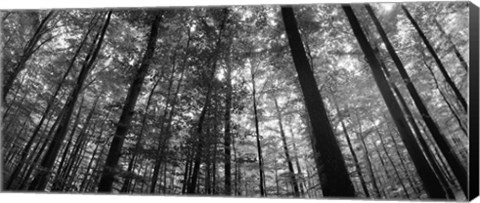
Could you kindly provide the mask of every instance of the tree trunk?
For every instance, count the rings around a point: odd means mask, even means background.
[[[359,131],[357,132],[357,136],[360,140],[365,153],[364,155],[367,166],[372,184],[375,191],[378,196],[376,197],[380,198],[383,196],[382,195],[379,188],[377,184],[377,180],[380,181],[380,179],[377,179],[375,175],[372,163],[370,158],[370,154],[367,146],[364,139],[363,133],[361,120],[359,118],[358,114],[355,114],[357,122],[359,127]]]
[[[468,72],[469,67],[463,56],[462,56],[457,48],[457,47],[453,42],[451,38],[445,31],[440,24],[436,18],[434,18],[434,22],[442,35],[445,36],[445,37],[450,44],[452,48],[453,49],[456,56],[460,62],[463,68]]]
[[[139,134],[138,135],[134,151],[128,165],[127,173],[128,173],[126,178],[125,179],[122,187],[120,192],[124,193],[128,192],[130,187],[132,178],[132,174],[134,170],[136,159],[138,153],[141,148],[143,135],[145,127],[146,120],[151,102],[155,90],[161,79],[161,75],[154,83],[154,84],[149,94],[145,108],[144,113],[142,117],[142,122]]]
[[[213,82],[217,66],[217,55],[219,51],[223,33],[227,21],[228,13],[228,9],[222,9],[223,15],[223,19],[219,27],[219,33],[217,36],[217,40],[215,46],[215,51],[209,56],[214,58],[211,63],[212,67],[213,65],[209,78],[209,83],[204,105],[200,114],[195,133],[198,138],[198,142],[196,146],[195,152],[194,165],[192,171],[192,176],[189,178],[190,180],[187,190],[187,194],[194,194],[197,186],[197,180],[200,167],[204,144],[203,133],[203,124],[208,110],[210,106],[212,90],[214,85]],[[209,62],[209,60],[206,61]]]
[[[203,123],[204,123],[207,112],[210,106],[213,84],[211,83],[210,82],[205,99],[205,103],[203,107],[197,125],[196,130],[197,144],[193,146],[195,146],[195,152],[194,165],[192,171],[192,176],[190,177],[190,181],[187,189],[187,193],[190,194],[194,194],[196,189],[197,185],[198,174],[200,169],[200,166],[202,159],[203,150],[205,141],[203,137]],[[209,78],[213,79],[214,74]],[[212,72],[215,72],[215,68],[214,68]]]
[[[466,101],[447,72],[440,59],[423,32],[415,20],[404,5],[401,5],[402,9],[405,13],[407,17],[410,21],[420,36],[427,49],[434,59],[439,69],[445,78],[445,80],[449,85],[454,92],[457,98],[460,102],[461,103],[464,110],[466,113],[468,110],[468,106]],[[466,191],[463,186],[462,185],[462,190]],[[461,179],[458,181],[462,181],[465,179]],[[466,178],[465,181],[467,181]]]
[[[357,155],[354,149],[353,148],[349,135],[341,114],[339,113],[341,112],[339,108],[336,100],[334,94],[332,97],[333,99],[333,103],[336,109],[338,117],[340,121],[345,137],[347,141],[347,144],[352,155],[356,168],[357,173],[358,173],[362,188],[367,198],[371,197],[370,196],[367,185],[363,176],[363,175],[359,162]]]
[[[153,193],[155,192],[157,182],[160,170],[160,167],[165,158],[165,152],[168,148],[169,134],[165,130],[166,117],[167,117],[169,106],[171,106],[172,101],[171,96],[173,82],[176,65],[176,52],[173,55],[173,62],[168,82],[167,93],[165,97],[165,107],[159,123],[160,126],[159,139],[157,147],[157,156],[155,160],[155,163],[150,192]],[[172,114],[172,112],[169,113]],[[170,123],[167,124],[170,125]]]
[[[448,100],[445,94],[441,89],[438,81],[432,69],[427,63],[425,60],[423,62],[431,74],[435,83],[437,89],[442,97],[443,101],[444,100],[452,114],[455,118],[460,128],[465,135],[466,136],[468,137],[468,135],[466,127],[465,128],[464,124],[455,110],[455,109],[452,105]]]
[[[254,117],[255,122],[256,138],[257,149],[259,166],[260,183],[259,181],[260,195],[262,196],[266,196],[264,187],[265,185],[264,181],[265,177],[264,175],[263,160],[261,144],[260,140],[259,125],[257,110],[256,100],[256,96],[255,79],[254,77],[253,66],[251,71],[252,87],[252,91],[253,89],[252,96],[253,101]]]
[[[86,187],[89,180],[89,177],[91,177],[90,172],[91,169],[93,165],[94,160],[96,159],[95,156],[97,153],[98,147],[102,144],[100,143],[99,143],[102,138],[105,127],[105,122],[102,122],[98,136],[94,141],[94,142],[96,145],[91,158],[88,165],[82,182],[80,186],[82,192],[86,192]],[[105,115],[105,120],[108,120],[109,118],[110,111],[108,109],[108,112],[106,116]],[[100,153],[104,151],[103,150],[104,146],[103,145],[102,149],[99,154],[99,158],[102,154]]]
[[[303,94],[305,102],[312,125],[314,135],[312,139],[314,147],[314,155],[318,170],[322,186],[324,196],[329,197],[334,196],[351,197],[355,196],[355,192],[347,170],[345,164],[344,160],[331,126],[316,82],[302,43],[293,11],[292,7],[282,7],[282,14],[288,38],[293,59]]]
[[[67,154],[69,153],[70,147],[73,141],[74,136],[80,120],[80,116],[82,111],[84,99],[84,97],[83,96],[79,106],[75,120],[73,124],[73,129],[71,130],[67,144],[64,149],[63,152],[56,174],[57,174],[55,178],[54,179],[52,187],[52,191],[55,191],[59,185],[64,183],[59,183],[60,179],[63,175],[64,164],[67,159]]]
[[[224,122],[224,150],[225,156],[224,161],[225,173],[224,178],[225,178],[224,182],[225,186],[225,195],[230,196],[231,194],[231,153],[230,146],[231,142],[230,125],[230,121],[232,101],[232,86],[231,81],[232,63],[228,63],[227,66],[226,81],[227,85],[226,90],[225,109]]]
[[[427,126],[430,131],[432,136],[442,152],[453,171],[462,188],[463,191],[466,195],[468,191],[468,182],[467,173],[465,169],[460,162],[460,160],[454,152],[452,147],[449,143],[445,136],[440,131],[437,125],[431,116],[427,108],[423,102],[404,67],[400,59],[396,53],[385,32],[381,26],[379,21],[376,17],[374,13],[372,8],[368,5],[366,5],[367,10],[374,22],[378,31],[386,46],[388,51],[396,65],[403,80],[415,104]],[[412,23],[416,23],[410,15],[404,6],[402,6]],[[417,28],[420,34],[421,31],[416,24],[416,30]],[[422,32],[421,37],[425,38]],[[440,69],[444,67],[439,65]],[[426,45],[428,41],[427,41],[424,41]],[[402,95],[397,95],[400,97]],[[419,137],[422,135],[418,135]]]
[[[291,182],[294,190],[294,195],[295,197],[299,197],[300,195],[298,183],[295,177],[295,174],[292,162],[290,156],[287,144],[285,133],[283,128],[281,111],[278,105],[277,99],[274,95],[273,98],[277,115],[280,131],[282,141],[285,155],[287,164],[288,164],[288,170],[289,168]]]
[[[111,192],[115,176],[118,172],[117,166],[119,161],[124,140],[130,126],[138,96],[142,88],[144,79],[147,73],[155,51],[156,42],[157,40],[159,23],[162,17],[162,12],[156,14],[153,18],[151,26],[150,34],[148,38],[147,47],[140,66],[135,75],[127,94],[117,128],[108,153],[106,163],[103,170],[100,181],[98,184],[98,192]]]
[[[391,90],[385,77],[382,72],[380,64],[376,58],[374,52],[367,39],[352,9],[349,5],[341,5],[346,14],[356,38],[361,48],[367,59],[368,64],[371,68],[374,78],[395,123],[403,141],[408,151],[421,178],[429,196],[435,199],[442,199],[446,198],[446,194],[444,192],[439,181],[435,176],[433,171],[428,165],[428,163],[424,156],[418,156],[423,152],[416,143],[415,137],[411,131],[398,103],[397,102]]]

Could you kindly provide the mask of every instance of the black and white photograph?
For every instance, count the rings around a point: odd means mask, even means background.
[[[23,9],[0,9],[1,90],[1,193],[24,193],[137,195],[144,196],[168,196],[273,199],[321,199],[435,201],[469,201],[478,195],[478,7],[469,1],[410,2],[380,2],[187,6]]]

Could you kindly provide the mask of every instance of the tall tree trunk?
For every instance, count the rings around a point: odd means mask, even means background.
[[[222,9],[223,18],[219,26],[219,33],[217,36],[217,40],[215,46],[215,51],[211,54],[209,59],[207,59],[207,63],[210,62],[212,66],[212,69],[210,73],[209,80],[208,88],[207,93],[205,98],[205,102],[200,115],[197,125],[195,135],[198,139],[197,140],[198,142],[195,148],[195,155],[192,172],[187,190],[187,194],[194,194],[197,186],[197,180],[200,167],[204,144],[203,133],[203,124],[211,102],[211,98],[212,91],[214,87],[214,83],[213,82],[217,66],[218,54],[220,50],[220,45],[222,38],[225,26],[227,22],[228,15],[229,9]]]
[[[94,141],[95,145],[96,145],[91,158],[88,165],[83,179],[80,187],[83,192],[85,192],[89,179],[89,177],[93,176],[93,174],[90,174],[90,171],[93,166],[93,162],[96,160],[95,156],[97,153],[98,148],[101,144],[100,141],[102,138],[105,127],[105,122],[106,124],[105,120],[100,126],[100,130],[98,136]],[[105,117],[106,121],[107,120],[109,119],[110,111],[111,110],[107,110],[107,114]],[[101,157],[104,147],[104,145],[103,145],[101,151],[100,149],[99,158]]]
[[[63,190],[67,184],[68,186],[68,179],[72,176],[69,176],[71,171],[75,168],[74,166],[75,164],[78,160],[81,154],[82,149],[86,142],[87,136],[87,130],[90,126],[90,122],[94,113],[96,109],[96,106],[100,97],[100,95],[98,95],[94,102],[92,109],[90,111],[87,116],[85,123],[84,123],[80,132],[75,142],[75,145],[71,153],[67,162],[67,164],[63,170],[60,173],[56,174],[58,175],[54,178],[58,180],[57,176],[58,178],[59,177],[61,182],[56,181],[59,185],[58,189],[57,187],[52,187],[52,191],[63,191]],[[96,122],[93,127],[94,130],[95,128]],[[59,167],[59,171],[63,168]],[[74,134],[72,133],[72,138]],[[67,152],[67,148],[65,152]],[[64,161],[64,159],[61,160]]]
[[[63,176],[64,164],[67,159],[67,156],[69,152],[71,144],[73,143],[73,139],[79,122],[80,120],[80,116],[82,112],[84,97],[82,97],[77,113],[75,120],[73,124],[73,127],[70,133],[69,138],[67,144],[63,150],[63,153],[56,174],[57,174],[53,181],[52,190],[53,191],[55,191],[59,185],[60,184],[64,184],[59,182],[61,177]]]
[[[47,184],[51,174],[50,170],[53,169],[52,168],[68,129],[68,125],[77,99],[79,95],[82,88],[84,82],[89,72],[93,66],[96,58],[101,47],[105,34],[107,28],[109,23],[112,11],[109,11],[107,17],[107,18],[102,28],[100,36],[95,48],[89,55],[83,66],[81,70],[76,84],[67,102],[64,107],[66,111],[60,123],[46,154],[43,159],[41,165],[42,169],[38,172],[28,190],[39,191],[44,190]]]
[[[360,141],[364,150],[364,154],[367,167],[373,187],[376,193],[378,198],[380,198],[383,196],[382,195],[377,183],[377,180],[380,181],[380,179],[376,178],[371,160],[369,150],[365,142],[365,139],[363,135],[362,124],[358,114],[355,113],[357,123],[358,123],[359,128],[357,134],[358,139],[360,139]]]
[[[455,109],[451,103],[448,100],[445,94],[441,89],[438,81],[432,69],[424,59],[423,61],[424,65],[425,65],[431,74],[433,78],[435,85],[438,91],[447,105],[452,114],[455,118],[460,128],[465,135],[466,136],[468,137],[468,135],[466,127],[465,128],[464,124],[455,110]]]
[[[176,51],[173,55],[173,62],[168,81],[167,93],[165,97],[165,105],[162,116],[161,115],[159,124],[160,126],[159,139],[157,147],[157,156],[155,159],[155,163],[153,175],[151,182],[150,188],[150,192],[153,193],[155,192],[157,182],[160,171],[160,168],[165,158],[165,152],[168,148],[168,141],[170,136],[165,130],[165,126],[167,115],[169,112],[169,106],[171,106],[172,100],[171,98],[172,88],[176,66]]]
[[[408,193],[408,191],[394,163],[386,147],[385,146],[385,142],[383,137],[381,133],[376,129],[377,134],[379,137],[381,142],[382,148],[386,155],[393,168],[396,175],[402,187],[407,198],[410,199],[410,197]]]
[[[252,88],[252,96],[253,102],[254,116],[256,135],[256,140],[258,157],[259,167],[260,183],[259,181],[260,195],[262,196],[266,196],[265,191],[265,187],[264,189],[265,183],[264,184],[265,178],[264,173],[263,160],[262,151],[260,139],[259,125],[256,100],[256,94],[255,81],[253,68],[253,66],[251,70]]]
[[[117,166],[119,161],[124,140],[130,126],[138,96],[142,88],[144,79],[147,73],[153,57],[155,50],[156,43],[158,35],[158,30],[159,24],[162,18],[162,12],[154,14],[151,25],[150,34],[148,38],[147,47],[139,68],[136,72],[127,94],[117,128],[108,153],[106,162],[98,186],[98,192],[111,192],[115,176],[118,172]]]
[[[230,196],[231,194],[231,151],[230,146],[231,142],[230,123],[231,112],[232,100],[232,86],[231,81],[232,63],[228,63],[227,66],[226,81],[227,85],[226,90],[225,109],[224,122],[224,151],[225,155],[224,162],[225,172],[224,176],[225,180],[224,179],[225,189],[225,195]]]
[[[410,174],[407,165],[404,160],[403,156],[402,156],[399,148],[400,148],[393,134],[390,130],[391,130],[388,124],[387,128],[388,127],[390,137],[392,140],[393,141],[396,154],[398,157],[400,161],[400,163],[412,189],[413,189],[414,193],[418,195],[420,194],[420,190],[417,188],[417,184],[415,184],[415,180]]]
[[[462,105],[463,108],[466,113],[468,110],[468,106],[466,101],[453,81],[446,70],[441,61],[439,57],[421,29],[415,20],[407,9],[404,5],[401,5],[402,9],[405,13],[407,17],[410,21],[420,36],[427,49],[434,59],[439,69],[445,78],[445,80],[449,85],[454,92],[457,98]],[[462,190],[466,191],[463,187],[462,185]],[[463,179],[459,180],[463,182]]]
[[[419,156],[423,152],[416,143],[415,137],[411,131],[398,103],[397,102],[393,93],[390,88],[386,79],[382,72],[380,64],[376,58],[374,52],[367,39],[352,9],[349,5],[341,5],[346,14],[356,38],[361,48],[367,59],[368,64],[371,68],[374,78],[395,123],[403,141],[422,180],[428,195],[432,198],[437,199],[443,199],[447,197],[443,190],[439,181],[435,176],[433,171],[429,166],[427,161],[424,156]]]
[[[352,155],[356,168],[357,173],[358,173],[362,188],[367,198],[371,197],[370,196],[367,185],[363,176],[363,175],[359,162],[357,155],[354,149],[353,148],[349,135],[339,108],[334,94],[332,98],[334,105],[336,109],[339,120],[342,127],[342,131],[344,132],[345,137],[347,141],[347,144]]]
[[[324,196],[329,197],[334,196],[353,197],[355,192],[346,167],[345,162],[330,124],[328,118],[320,93],[307,57],[303,45],[298,29],[293,10],[291,7],[282,7],[282,15],[290,46],[292,56],[298,76],[301,87],[313,130],[313,135],[312,139],[314,147],[314,157],[316,162]]]
[[[468,190],[468,182],[467,173],[465,169],[460,162],[460,160],[454,152],[452,147],[449,143],[445,136],[440,131],[436,123],[431,116],[427,108],[418,93],[403,65],[400,59],[396,53],[385,32],[381,26],[380,22],[376,17],[374,13],[372,8],[368,5],[366,5],[367,10],[373,20],[380,35],[386,46],[388,51],[397,67],[402,78],[415,104],[427,126],[430,131],[432,136],[442,152],[450,166],[461,186],[464,193],[467,194]],[[414,22],[420,34],[421,31],[414,21],[410,14],[407,14],[412,22],[413,24]],[[401,7],[408,13],[408,12],[404,6]],[[421,34],[422,38],[426,38],[425,37],[422,32]],[[439,65],[440,69],[444,67]],[[424,40],[426,45],[428,41],[427,41]],[[420,133],[418,136],[421,137]],[[402,95],[397,95],[400,97]]]
[[[134,151],[128,165],[127,172],[129,173],[125,179],[122,187],[120,192],[124,192],[122,193],[128,192],[130,187],[132,178],[131,179],[132,175],[131,173],[133,173],[137,156],[138,153],[141,148],[143,135],[145,127],[147,117],[152,98],[154,94],[154,92],[162,77],[163,76],[159,76],[159,78],[155,81],[151,90],[148,97],[141,123],[140,131],[137,138]],[[159,74],[162,75],[164,74]]]
[[[288,164],[288,170],[289,168],[291,182],[293,186],[294,191],[294,195],[295,197],[299,197],[300,195],[298,183],[295,177],[295,174],[292,162],[288,148],[285,133],[283,128],[281,111],[276,98],[274,95],[273,98],[277,115],[280,131],[282,141],[285,155],[287,164]]]
[[[212,89],[214,84],[210,83],[207,92],[205,99],[205,103],[203,107],[197,124],[196,131],[197,143],[194,148],[195,151],[194,164],[192,171],[192,176],[189,178],[190,180],[187,190],[187,194],[191,194],[195,193],[195,190],[197,186],[197,181],[203,154],[205,141],[203,137],[203,124],[206,118],[206,115],[210,106],[211,100]],[[210,78],[213,79],[214,74],[212,74]],[[215,67],[212,72],[214,73],[215,71]]]
[[[7,72],[6,70],[4,73],[6,77],[5,78],[2,95],[3,102],[6,98],[16,78],[21,71],[25,69],[26,63],[37,49],[43,44],[37,45],[39,40],[45,33],[47,29],[47,25],[49,21],[54,17],[55,11],[51,10],[42,20],[36,29],[33,35],[24,47],[23,51],[17,63],[13,65],[13,67]]]
[[[463,68],[467,71],[467,73],[469,68],[467,63],[464,58],[461,54],[457,48],[457,47],[453,42],[451,38],[445,31],[440,24],[436,18],[434,18],[434,22],[442,35],[445,36],[445,37],[450,44],[457,58],[460,62]]]

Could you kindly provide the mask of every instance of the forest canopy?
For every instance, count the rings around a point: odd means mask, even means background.
[[[1,10],[2,119],[2,190],[7,191],[197,195],[316,198],[331,197],[389,199],[437,199],[464,200],[468,198],[469,116],[469,95],[470,37],[469,14],[471,7],[468,2],[429,2],[419,3],[326,4],[207,7],[21,10]]]

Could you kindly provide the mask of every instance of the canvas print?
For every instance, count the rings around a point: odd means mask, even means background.
[[[417,2],[336,4],[173,7],[22,10],[1,10],[2,104],[1,118],[2,192],[41,193],[136,194],[272,198],[425,200],[466,201],[478,193],[478,160],[469,160],[473,153],[478,154],[478,146],[470,146],[471,125],[469,116],[471,101],[471,83],[479,83],[468,76],[473,70],[478,76],[478,59],[471,55],[474,47],[478,56],[478,8],[470,2]],[[477,45],[471,45],[472,37],[476,37]],[[476,167],[477,171],[472,174],[469,167]]]

